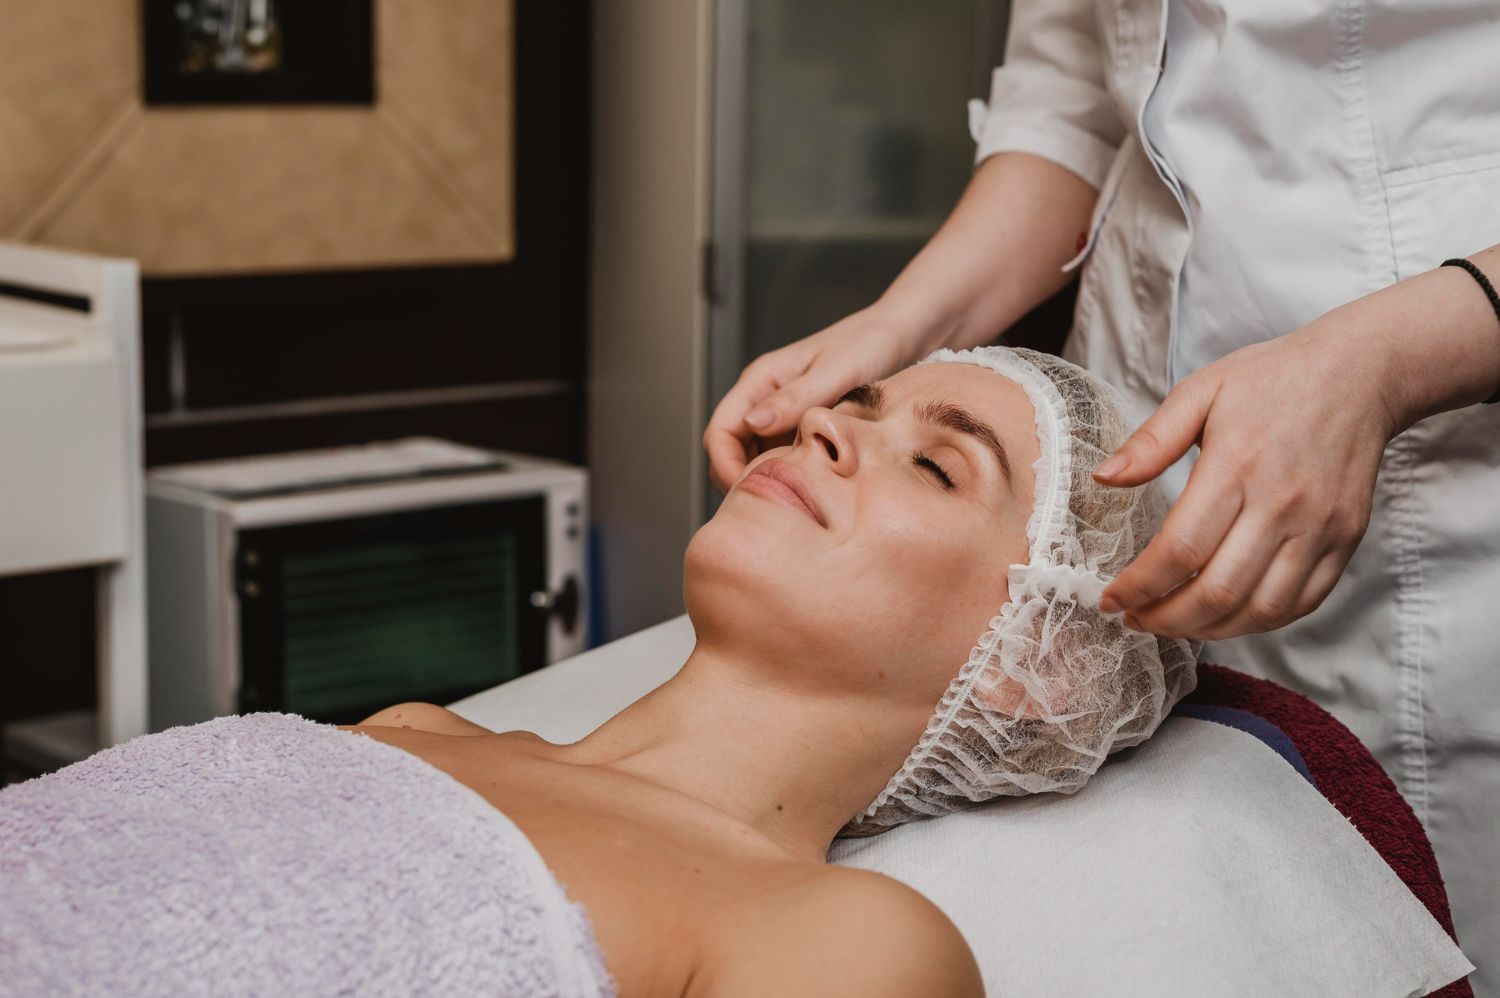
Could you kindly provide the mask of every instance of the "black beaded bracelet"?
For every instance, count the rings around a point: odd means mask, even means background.
[[[1444,261],[1440,266],[1458,266],[1467,271],[1481,286],[1497,316],[1500,320],[1500,295],[1486,275],[1474,264],[1466,259],[1455,258]],[[1500,402],[1500,389],[1484,401],[1485,405]]]

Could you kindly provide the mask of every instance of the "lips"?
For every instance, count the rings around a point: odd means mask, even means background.
[[[800,507],[821,526],[826,527],[827,523],[822,511],[800,476],[790,464],[777,457],[763,462],[750,472],[742,484],[751,484],[753,489],[760,490],[782,499],[791,505]]]

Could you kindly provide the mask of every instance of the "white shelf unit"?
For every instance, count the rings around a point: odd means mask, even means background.
[[[40,768],[63,764],[148,731],[141,406],[138,353],[139,275],[136,262],[0,242],[0,506],[0,577],[92,566],[97,569],[96,608],[98,619],[97,712],[72,712],[6,725],[6,754]],[[19,667],[0,656],[0,669]]]

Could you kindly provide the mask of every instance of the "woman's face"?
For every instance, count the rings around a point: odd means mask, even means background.
[[[803,415],[794,443],[759,455],[689,545],[686,558],[686,598],[700,641],[752,646],[758,657],[784,668],[783,680],[810,693],[864,693],[930,710],[1006,597],[1007,566],[1027,559],[1026,523],[1033,503],[1033,464],[1039,453],[1032,405],[1019,385],[984,368],[958,362],[914,366]]]

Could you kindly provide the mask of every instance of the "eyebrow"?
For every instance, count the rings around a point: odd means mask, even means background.
[[[960,406],[946,401],[930,401],[917,406],[916,415],[924,422],[956,431],[977,438],[995,457],[1009,486],[1013,486],[1011,465],[1003,445],[991,427]],[[853,402],[878,417],[886,401],[886,394],[881,386],[865,384],[852,388],[835,403]]]

